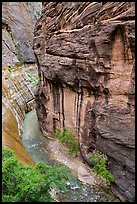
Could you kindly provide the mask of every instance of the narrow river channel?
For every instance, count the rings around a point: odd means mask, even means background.
[[[50,165],[54,166],[55,165],[59,165],[59,162],[52,159],[51,158],[49,154],[49,147],[50,139],[47,138],[43,136],[42,132],[40,130],[36,113],[35,109],[30,112],[26,114],[23,127],[23,133],[22,140],[27,152],[28,152],[32,159],[35,163],[42,161],[47,164]],[[57,199],[60,202],[119,202],[119,201],[113,194],[98,187],[91,187],[90,185],[86,184],[85,184],[80,181],[73,175],[71,175],[71,181],[67,183],[67,187],[69,191],[65,194],[61,193],[58,194]]]

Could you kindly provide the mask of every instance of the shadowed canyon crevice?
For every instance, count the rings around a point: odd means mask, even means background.
[[[34,90],[38,79],[37,67],[35,64],[35,59],[34,52],[32,48],[34,26],[40,14],[41,6],[41,2],[2,2],[2,147],[8,147],[14,150],[16,155],[19,159],[25,163],[33,165],[34,163],[32,160],[25,150],[25,149],[22,143],[22,127],[25,116],[25,112],[27,112],[35,108]]]
[[[14,49],[14,53],[10,52],[10,50],[5,47],[4,43],[2,43],[2,66],[4,66],[8,63],[14,64],[19,63],[35,63],[35,58],[34,53],[32,48],[33,42],[33,38],[34,34],[33,33],[35,24],[41,12],[41,8],[42,4],[41,2],[2,2],[2,27],[4,30],[2,33],[2,41],[4,42],[5,41],[9,48],[13,48],[11,50],[13,51]],[[12,42],[11,40],[10,44],[8,39],[9,38],[12,38]],[[9,34],[9,36],[7,39],[7,37]],[[9,55],[7,58],[7,54]],[[8,34],[7,36],[6,33]],[[13,44],[12,46],[10,45]]]
[[[134,105],[134,79],[135,61],[134,57],[135,35],[135,6],[134,2],[69,2],[48,2],[50,3],[43,2],[43,9],[42,14],[36,24],[34,35],[34,50],[37,61],[40,80],[38,90],[36,94],[37,113],[41,129],[44,135],[52,138],[57,127],[63,128],[65,126],[71,128],[75,131],[80,142],[80,149],[84,158],[90,163],[89,158],[91,153],[95,148],[109,156],[108,168],[116,178],[115,184],[112,185],[113,189],[123,201],[134,201],[135,193],[135,154],[134,156],[135,144]]]

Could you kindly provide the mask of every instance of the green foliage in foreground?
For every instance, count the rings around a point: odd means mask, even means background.
[[[57,137],[60,141],[60,142],[65,144],[69,149],[69,154],[71,155],[75,155],[75,157],[78,153],[79,148],[78,147],[79,142],[78,141],[75,137],[74,131],[73,133],[70,129],[69,129],[65,127],[65,129],[64,127],[61,133],[61,131],[58,127],[56,133],[55,137]]]
[[[111,183],[109,182],[114,182],[115,180],[114,176],[107,170],[107,161],[108,159],[106,155],[102,154],[98,150],[94,153],[93,154],[93,155],[90,160],[91,162],[93,162],[91,161],[96,162],[95,166],[91,169],[98,174],[96,175],[101,179],[102,177],[106,179],[106,184],[108,185]]]
[[[64,167],[52,167],[47,165],[42,162],[38,162],[35,166],[24,165],[22,162],[18,161],[14,154],[13,150],[12,150],[4,148],[2,150],[2,201],[5,202],[52,202],[55,200],[51,197],[50,192],[50,190],[54,188],[58,189],[65,192],[67,190],[66,187],[66,182],[69,178],[68,175],[68,168]]]

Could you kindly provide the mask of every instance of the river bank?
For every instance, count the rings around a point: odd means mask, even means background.
[[[84,162],[83,164],[82,158],[79,157],[73,158],[67,154],[67,149],[56,140],[51,140],[43,136],[42,132],[40,131],[37,117],[35,109],[28,113],[27,113],[24,121],[23,130],[23,135],[22,137],[23,143],[27,151],[28,152],[35,163],[41,161],[47,164],[52,165],[64,165],[68,167],[71,171],[72,179],[72,183],[68,183],[68,186],[69,192],[64,195],[65,194],[58,194],[58,199],[62,201],[70,202],[74,201],[85,202],[97,202],[101,200],[101,202],[117,202],[119,201],[107,188],[103,189],[101,188],[100,183],[93,172],[88,167]]]
[[[40,130],[38,121],[35,109],[34,93],[34,89],[33,76],[35,76],[35,72],[33,72],[35,66],[30,66],[28,73],[24,72],[26,68],[20,68],[20,72],[16,69],[11,73],[9,79],[4,79],[7,75],[3,73],[3,105],[2,109],[3,113],[2,118],[3,116],[3,136],[3,147],[7,146],[15,151],[15,153],[19,160],[23,162],[28,165],[33,165],[38,162],[42,161],[47,164],[54,166],[55,165],[65,165],[69,167],[71,172],[71,177],[72,182],[67,184],[68,186],[68,193],[64,194],[60,193],[58,195],[58,200],[69,202],[68,201],[90,202],[107,201],[116,202],[118,199],[110,193],[106,192],[98,187],[99,181],[91,170],[83,161],[80,154],[75,158],[68,156],[67,149],[57,140],[52,140],[45,137]],[[29,112],[26,115],[25,112]],[[33,102],[30,104],[31,100]]]

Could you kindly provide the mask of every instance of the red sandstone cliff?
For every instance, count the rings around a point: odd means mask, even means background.
[[[37,112],[41,128],[43,132],[46,136],[53,136],[57,126],[61,128],[65,126],[72,128],[76,131],[81,144],[81,152],[84,158],[88,161],[88,154],[92,151],[93,147],[103,152],[109,156],[109,169],[116,178],[116,182],[112,185],[113,189],[117,192],[123,201],[134,201],[135,193],[135,185],[134,180],[135,174],[135,162],[134,157],[135,139],[134,116],[134,75],[135,67],[134,63],[135,27],[135,6],[134,2],[68,2],[57,3],[51,2],[47,3],[44,1],[42,15],[36,24],[34,36],[34,49],[38,64],[40,80],[38,91],[36,95],[37,108]]]

